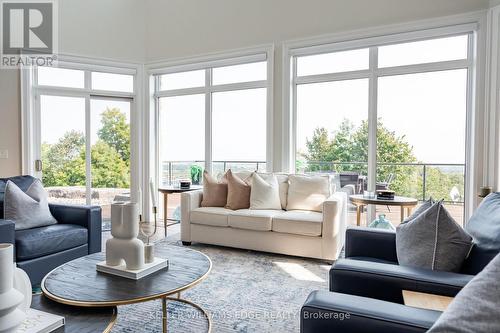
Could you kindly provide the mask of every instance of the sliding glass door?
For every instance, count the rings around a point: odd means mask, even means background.
[[[48,192],[50,201],[58,203],[79,204],[86,204],[86,170],[85,166],[86,156],[86,126],[85,97],[76,97],[40,95],[40,113],[41,161],[37,167],[41,172],[43,184]]]
[[[33,84],[35,100],[34,125],[34,143],[35,175],[40,178],[49,194],[49,200],[56,203],[98,205],[102,207],[103,222],[106,228],[110,218],[110,206],[113,201],[124,201],[131,200],[131,183],[134,161],[132,149],[131,120],[133,113],[133,86],[134,79],[133,75],[108,73],[104,72],[61,68],[35,68],[34,73],[34,80]]]
[[[98,98],[91,97],[90,104],[90,135],[89,139],[91,144],[90,151],[90,163],[91,203],[102,207],[103,220],[110,220],[110,206],[113,201],[125,201],[130,199],[130,192],[130,101],[126,99]]]

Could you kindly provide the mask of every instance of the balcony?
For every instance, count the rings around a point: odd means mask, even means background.
[[[413,197],[423,202],[431,197],[437,200],[444,199],[445,206],[458,223],[462,224],[464,217],[464,186],[465,164],[410,163],[377,163],[377,182],[382,183],[392,174],[392,182],[387,185],[399,195]],[[309,161],[304,163],[297,163],[297,172],[310,173],[318,172],[331,173],[352,173],[359,175],[356,188],[356,193],[362,193],[367,185],[367,162],[339,162]],[[191,179],[191,166],[204,167],[204,161],[163,161],[161,172],[161,184],[172,184],[181,179]],[[266,171],[266,161],[214,161],[212,165],[213,173],[221,176],[228,168],[237,171]],[[397,207],[376,206],[376,214],[384,214],[395,225],[400,224],[400,213]],[[349,223],[355,224],[356,218],[355,210],[350,206],[349,213]],[[172,214],[179,204],[178,199],[172,198],[169,214]],[[366,220],[366,213],[363,213],[362,221]]]

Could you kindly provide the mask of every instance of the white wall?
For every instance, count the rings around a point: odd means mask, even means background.
[[[489,0],[248,0],[59,0],[59,44],[61,53],[104,58],[135,62],[148,62],[197,55],[276,42],[275,67],[275,122],[274,137],[276,144],[275,165],[279,168],[281,146],[281,44],[285,40],[328,34],[343,31],[454,14],[486,8],[489,4]],[[0,149],[9,148],[9,160],[0,160],[0,177],[19,173],[21,169],[20,158],[21,150],[19,84],[18,71],[0,70]]]
[[[147,61],[201,54],[215,51],[245,47],[266,43],[279,42],[286,40],[388,24],[449,15],[476,10],[488,7],[488,0],[306,0],[212,0],[208,1],[190,0],[147,0]]]
[[[105,58],[124,61],[143,62],[146,54],[145,36],[146,32],[145,23],[145,16],[146,9],[145,2],[140,0],[59,0],[59,39],[60,53]]]
[[[488,0],[309,0],[213,0],[209,1],[187,0],[148,0],[147,16],[147,61],[155,61],[204,54],[212,52],[242,48],[275,42],[276,48],[274,70],[275,83],[274,88],[274,158],[273,165],[276,171],[282,168],[281,148],[282,140],[282,88],[280,80],[282,76],[282,54],[281,45],[283,41],[392,24],[450,15],[487,8],[489,4]]]
[[[59,53],[113,59],[117,60],[135,62],[144,62],[146,53],[145,40],[146,29],[144,16],[146,11],[145,2],[137,0],[59,0]],[[10,69],[0,69],[0,149],[9,149],[9,159],[0,159],[0,177],[5,177],[21,174],[21,131],[19,70]]]
[[[9,159],[0,159],[0,177],[19,175],[21,172],[21,138],[20,95],[20,90],[19,71],[11,69],[0,69],[0,150],[8,150]]]

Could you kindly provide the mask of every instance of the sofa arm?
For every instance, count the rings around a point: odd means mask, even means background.
[[[101,252],[102,222],[102,211],[100,206],[82,206],[72,205],[50,204],[49,206],[52,214],[57,221],[62,224],[74,224],[82,226],[88,230],[88,248],[89,254]]]
[[[367,257],[379,259],[396,263],[398,263],[396,249],[396,236],[395,232],[381,229],[357,227],[351,227],[346,230],[346,237],[345,256],[346,258],[353,257]]]
[[[197,190],[193,191],[185,192],[181,193],[181,241],[186,242],[191,242],[190,217],[190,212],[194,209],[199,208],[201,203],[203,192],[203,190]]]
[[[15,244],[15,224],[13,221],[9,220],[0,219],[0,243],[8,243]]]
[[[407,290],[454,297],[474,276],[449,272],[439,271],[435,271],[427,269],[403,266],[391,264],[349,259],[339,259],[332,267],[330,271],[329,284],[330,291],[345,293],[398,303],[404,304],[402,293],[403,290]]]
[[[336,192],[327,199],[323,204],[322,212],[323,216],[322,235],[322,243],[323,257],[332,260],[336,260],[341,251],[344,244],[345,227],[347,216],[347,196],[341,192]]]
[[[322,291],[313,291],[308,297],[301,309],[300,328],[301,333],[341,332],[346,333],[376,333],[380,332],[389,333],[426,332],[440,316],[441,312],[437,311],[415,308],[393,303],[362,297],[345,294]]]
[[[347,184],[349,185],[346,185],[337,190],[339,192],[344,192],[348,196],[356,194],[356,189],[354,185],[351,184]]]

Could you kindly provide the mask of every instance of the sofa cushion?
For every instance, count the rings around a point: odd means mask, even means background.
[[[498,316],[498,310],[500,306],[500,289],[498,279],[500,275],[500,255],[497,255],[492,261],[461,290],[434,324],[429,331],[431,333],[447,333],[451,332],[462,333],[482,333],[499,332],[500,324],[500,316]]]
[[[322,232],[322,225],[323,217],[322,213],[310,211],[294,210],[292,211],[287,211],[273,217],[272,230],[276,232],[287,233],[310,236],[321,236]]]
[[[279,210],[258,210],[242,209],[233,212],[229,215],[228,222],[229,226],[235,228],[252,230],[261,231],[272,231],[272,219],[273,217],[283,213],[283,211]]]
[[[16,251],[16,257],[17,261],[22,261],[30,259],[37,258],[70,249],[87,244],[88,240],[88,230],[82,226],[71,224],[57,224],[49,226],[16,231],[15,235]]]
[[[201,207],[195,209],[191,211],[190,215],[190,219],[191,223],[215,226],[228,227],[228,217],[232,210],[221,207]]]
[[[330,186],[329,177],[319,176],[295,175],[289,175],[289,183],[287,203],[287,210],[304,210],[321,212],[323,203],[330,195]]]
[[[205,170],[203,174],[203,195],[201,203],[201,207],[225,207],[227,200],[227,196],[228,188],[226,176],[224,175],[220,181],[218,181],[211,175]]]
[[[399,225],[396,231],[396,249],[399,265],[418,267],[435,270],[454,272],[459,272],[472,247],[472,239],[462,227],[457,224],[442,204],[442,202],[437,202],[425,211],[413,219]]]
[[[227,203],[225,207],[229,209],[235,210],[240,209],[245,209],[249,208],[250,204],[250,198],[251,188],[249,183],[251,178],[251,176],[243,179],[233,174],[230,168],[226,173],[226,177],[228,185],[227,198]]]
[[[31,185],[36,179],[37,178],[27,175],[25,176],[18,176],[6,178],[0,178],[0,218],[3,218],[4,215],[3,208],[5,191],[6,185],[9,180],[15,183],[22,191],[26,192]]]
[[[469,234],[473,237],[475,245],[484,249],[499,251],[500,249],[500,192],[490,194],[485,198],[483,200],[471,217],[465,228]]]
[[[13,182],[9,180],[7,183],[5,190],[4,205],[4,218],[15,222],[15,229],[19,230],[45,226],[56,224],[57,222],[50,212],[48,202],[48,195],[39,179],[36,179],[28,188],[25,192]]]
[[[281,205],[282,210],[286,209],[288,193],[289,183],[288,174],[282,173],[259,173],[259,175],[264,176],[274,175],[277,179],[279,184],[279,193]]]
[[[250,197],[250,209],[259,210],[281,210],[281,204],[279,192],[279,184],[276,175],[260,175],[255,172],[252,176],[252,185]]]

